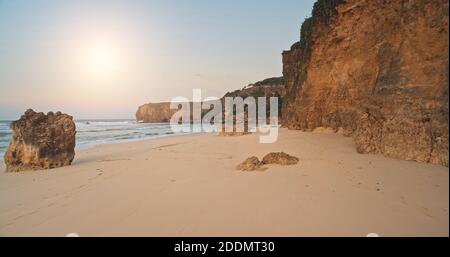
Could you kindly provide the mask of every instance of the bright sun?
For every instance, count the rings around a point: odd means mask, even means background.
[[[109,76],[113,74],[119,67],[119,58],[117,49],[116,49],[110,45],[106,44],[98,44],[89,48],[87,55],[87,66],[90,73],[95,76]]]

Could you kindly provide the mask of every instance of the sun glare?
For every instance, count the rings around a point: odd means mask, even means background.
[[[113,74],[119,67],[119,58],[117,49],[116,49],[110,45],[104,43],[102,44],[98,44],[93,46],[88,49],[87,54],[87,66],[88,70],[92,75],[97,76],[109,76]]]

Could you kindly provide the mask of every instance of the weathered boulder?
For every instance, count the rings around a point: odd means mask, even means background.
[[[237,170],[246,171],[265,170],[260,166],[262,166],[262,162],[260,162],[258,158],[254,156],[248,158],[236,167]]]
[[[262,163],[265,164],[270,164],[289,165],[294,165],[298,163],[299,161],[298,157],[292,156],[283,152],[272,152],[263,157]]]
[[[13,172],[42,169],[47,169],[70,165],[74,159],[75,153],[75,137],[76,131],[75,124],[71,116],[60,112],[49,112],[46,116],[43,112],[37,113],[29,108],[20,119],[11,123],[10,127],[12,131],[12,138],[4,157],[7,172]]]
[[[246,171],[262,171],[267,169],[268,168],[263,165],[270,164],[289,165],[293,165],[297,164],[299,161],[298,157],[292,156],[283,152],[273,152],[268,154],[263,157],[262,161],[260,161],[257,157],[253,156],[248,158],[236,167],[237,170]]]

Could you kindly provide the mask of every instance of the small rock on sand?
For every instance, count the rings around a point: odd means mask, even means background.
[[[289,165],[293,165],[298,163],[299,161],[298,157],[292,156],[283,152],[273,152],[271,153],[270,153],[265,156],[264,157],[262,161],[263,164],[270,164]]]
[[[262,165],[271,164],[288,165],[292,165],[297,164],[299,161],[298,157],[292,156],[283,152],[273,152],[265,155],[262,161],[259,161],[258,157],[253,156],[248,158],[243,162],[236,167],[237,170],[246,171],[265,170],[266,168]]]
[[[246,171],[264,170],[265,169],[261,167],[263,163],[256,157],[254,156],[248,158],[236,167],[237,170]]]

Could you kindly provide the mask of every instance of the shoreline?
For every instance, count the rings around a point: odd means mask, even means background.
[[[155,135],[146,135],[135,137],[130,134],[128,138],[112,137],[101,140],[97,140],[87,141],[79,138],[74,150],[79,151],[102,145],[106,145],[110,144],[126,142],[131,142],[143,140],[150,140],[169,137],[174,136],[183,135],[189,135],[193,133],[181,133],[177,134],[172,132],[161,132],[161,134]],[[94,123],[101,122],[105,122],[109,123],[113,122],[133,122],[134,125],[139,124],[143,124],[149,126],[148,129],[151,130],[152,129],[152,125],[156,127],[161,125],[169,127],[170,123],[140,123],[135,120],[127,119],[96,119],[94,120],[75,120],[75,124],[89,122]],[[107,132],[108,127],[104,127],[105,130],[89,131],[77,130],[77,139],[80,135],[80,134]],[[130,129],[130,127],[123,127],[122,129],[118,128],[115,130],[120,131],[125,131],[126,129]],[[0,151],[0,158],[3,160],[4,152]],[[11,132],[9,129],[9,141],[11,140]],[[9,142],[5,145],[4,144],[6,152]],[[11,120],[7,122],[12,122]]]
[[[190,133],[186,134],[169,134],[150,137],[139,138],[123,139],[119,139],[115,141],[107,142],[102,142],[90,144],[86,144],[80,145],[79,146],[75,145],[75,150],[78,151],[83,151],[89,149],[106,145],[116,144],[125,143],[129,143],[142,141],[153,140],[163,139],[172,137],[185,136],[189,136],[195,134],[193,133]]]
[[[281,128],[278,141],[273,144],[259,144],[257,134],[234,137],[222,137],[211,134],[174,135],[169,137],[105,144],[78,151],[71,166],[47,170],[16,173],[0,173],[0,236],[64,236],[69,233],[77,233],[81,236],[364,236],[374,232],[382,236],[449,236],[449,176],[447,167],[394,159],[378,155],[358,154],[352,139],[336,134],[294,131]],[[269,165],[266,171],[245,172],[235,171],[235,166],[251,155],[259,157],[273,151],[283,151],[300,158],[299,164],[292,166]]]

